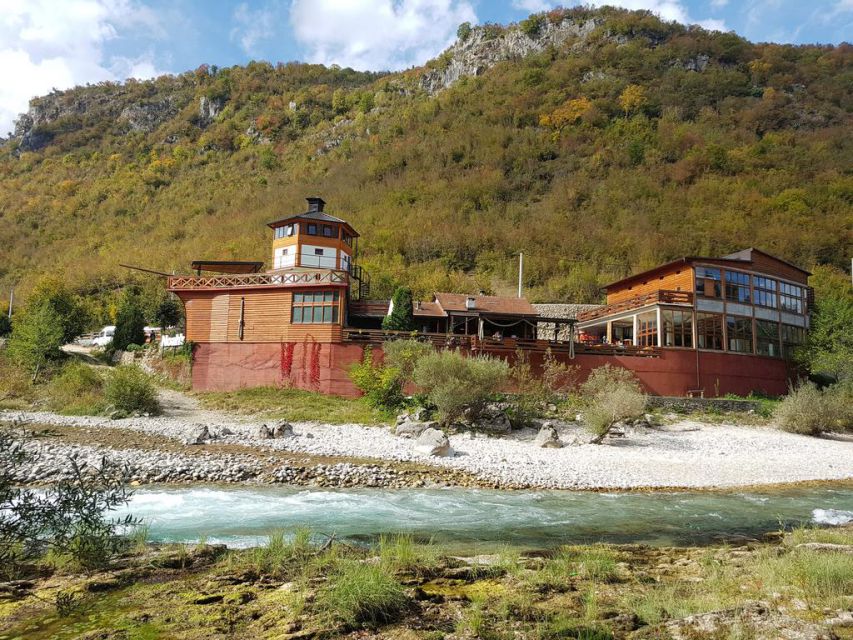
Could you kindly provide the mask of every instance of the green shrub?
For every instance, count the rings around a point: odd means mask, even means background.
[[[788,395],[779,403],[773,414],[774,419],[783,430],[798,434],[815,435],[830,431],[843,431],[853,429],[853,393],[850,385],[838,384],[821,391],[812,382],[805,382],[798,387],[790,389]]]
[[[351,627],[366,625],[373,626],[394,621],[406,607],[407,600],[402,586],[384,566],[353,561],[346,561],[341,563],[337,571],[331,576],[328,586],[318,594],[316,604],[319,610],[324,612],[336,621]]]
[[[387,342],[383,344],[384,360],[386,365],[396,369],[404,383],[412,380],[415,367],[421,358],[434,352],[434,348],[430,344],[411,339],[401,339]]]
[[[533,419],[542,415],[547,405],[559,401],[562,394],[567,393],[576,386],[579,367],[558,362],[549,348],[544,357],[541,374],[534,372],[527,353],[517,349],[516,358],[510,372],[513,388],[512,405],[510,412],[513,422],[523,426],[529,425]]]
[[[51,380],[48,386],[48,394],[51,406],[54,410],[64,413],[75,415],[96,415],[104,411],[106,404],[103,391],[104,383],[103,377],[96,369],[76,360],[67,363],[62,369],[60,373]]]
[[[472,28],[470,22],[464,22],[459,25],[457,32],[457,37],[460,42],[466,41],[472,32]]]
[[[0,312],[0,337],[4,337],[10,334],[12,328],[11,321],[8,315]]]
[[[365,399],[370,406],[381,409],[393,409],[402,405],[404,398],[402,391],[402,383],[399,372],[396,368],[382,365],[374,365],[373,354],[371,347],[366,347],[361,362],[353,365],[350,370],[349,375],[354,384],[363,392]]]
[[[519,28],[524,34],[531,38],[537,37],[545,23],[545,16],[541,14],[534,14],[519,22]]]
[[[116,410],[127,414],[138,413],[158,413],[160,409],[157,397],[157,390],[149,375],[136,366],[130,365],[122,365],[115,368],[107,380],[105,387],[105,395],[108,402],[114,406]]]
[[[600,444],[618,422],[638,417],[645,409],[645,396],[639,381],[632,372],[624,368],[606,365],[593,370],[588,378],[580,388],[587,407],[584,414],[586,423],[595,436],[593,443]]]
[[[123,296],[116,314],[115,332],[112,342],[113,350],[126,350],[130,344],[140,345],[145,343],[145,319],[141,303],[136,292],[128,291]]]
[[[485,356],[466,356],[456,351],[438,351],[422,357],[415,366],[414,375],[414,382],[426,394],[429,401],[436,407],[443,422],[447,424],[459,418],[467,411],[473,418],[480,413],[488,399],[508,382],[509,368],[505,361]]]
[[[12,408],[17,408],[19,404],[25,404],[35,398],[36,389],[32,382],[31,376],[26,370],[10,360],[4,352],[0,351],[0,406]]]

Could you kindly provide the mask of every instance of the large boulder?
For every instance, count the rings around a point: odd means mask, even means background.
[[[451,455],[451,450],[448,437],[440,430],[433,428],[427,428],[420,434],[415,443],[415,451],[428,456],[445,457]]]
[[[508,434],[512,429],[512,424],[506,412],[501,410],[489,410],[481,414],[474,425],[477,430],[494,434]]]
[[[546,423],[539,431],[534,441],[534,444],[539,447],[546,448],[560,448],[563,446],[556,429],[551,425]]]
[[[283,421],[278,423],[273,427],[272,432],[272,437],[277,438],[292,437],[294,433],[292,425],[287,422]]]
[[[427,429],[435,429],[438,427],[438,423],[434,421],[425,422],[417,421],[405,421],[405,422],[398,424],[395,429],[395,435],[405,438],[416,438],[422,434]]]
[[[273,432],[265,423],[258,428],[257,435],[257,439],[271,439],[274,437]]]

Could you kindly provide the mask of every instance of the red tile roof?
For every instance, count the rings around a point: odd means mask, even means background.
[[[415,301],[413,311],[415,317],[446,317],[447,315],[445,312],[437,302],[421,302]]]
[[[466,294],[436,293],[435,300],[445,312],[466,312],[505,315],[537,316],[539,312],[524,298],[497,296],[467,296]],[[474,309],[469,310],[465,307],[467,297],[473,297],[475,302]]]

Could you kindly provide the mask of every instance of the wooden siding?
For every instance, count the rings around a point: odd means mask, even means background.
[[[693,268],[686,265],[678,265],[672,267],[671,271],[665,272],[645,280],[635,281],[628,286],[621,286],[615,289],[607,291],[607,305],[624,302],[634,298],[651,294],[661,290],[693,292]]]
[[[185,305],[187,321],[187,340],[199,343],[226,343],[315,342],[320,343],[341,342],[343,338],[342,325],[345,312],[344,307],[345,289],[336,288],[339,292],[339,322],[335,324],[291,324],[293,290],[285,289],[245,290],[219,294],[201,291],[179,293]],[[243,340],[239,335],[241,304],[244,309]],[[323,288],[311,288],[304,291],[327,290]]]

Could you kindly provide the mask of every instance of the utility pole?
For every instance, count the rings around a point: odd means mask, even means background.
[[[522,290],[523,268],[523,252],[519,252],[519,262],[518,285],[518,298],[522,298]]]
[[[13,308],[14,294],[14,289],[13,287],[10,291],[10,295],[8,313],[8,317],[11,321]]]

